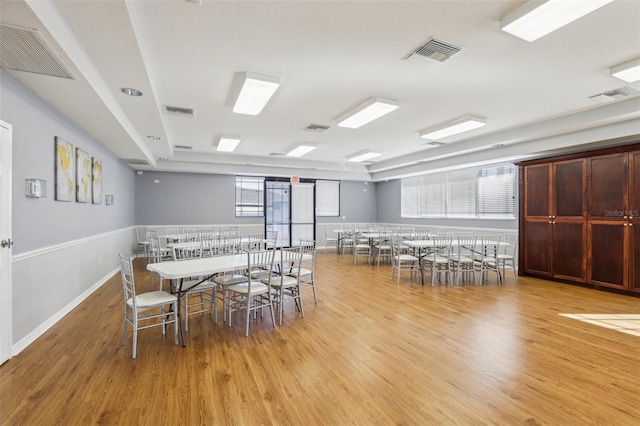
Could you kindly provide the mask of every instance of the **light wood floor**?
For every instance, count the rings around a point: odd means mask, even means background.
[[[119,273],[39,339],[0,368],[0,424],[5,425],[209,425],[213,424],[354,425],[638,425],[640,420],[640,338],[557,315],[561,313],[640,313],[640,298],[523,277],[516,283],[508,278],[504,286],[497,286],[494,279],[482,286],[420,286],[404,276],[399,285],[390,278],[390,266],[351,265],[351,257],[323,252],[317,256],[318,305],[314,305],[311,291],[304,295],[305,318],[300,318],[291,305],[287,306],[283,326],[273,329],[268,315],[251,323],[250,337],[245,337],[241,316],[232,327],[213,324],[209,316],[191,317],[186,348],[176,346],[156,328],[140,332],[137,361],[131,359],[131,337],[120,347],[122,290]],[[141,261],[136,264],[138,287],[149,289],[149,278]]]

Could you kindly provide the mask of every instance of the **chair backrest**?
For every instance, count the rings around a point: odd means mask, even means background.
[[[500,243],[502,239],[502,235],[498,234],[494,234],[490,235],[484,235],[478,236],[478,240],[479,250],[484,256],[489,257],[495,257],[499,253],[500,249]]]
[[[165,235],[176,235],[176,237],[179,233],[179,232],[178,228],[165,228]]]
[[[125,306],[130,298],[135,312],[136,306],[136,299],[135,282],[133,270],[133,262],[132,264],[133,257],[128,257],[120,253],[121,275],[122,279],[124,300]]]
[[[518,234],[516,233],[505,233],[505,237],[504,239],[505,245],[503,245],[504,249],[504,253],[507,254],[511,255],[515,257],[516,253],[517,253],[518,239]]]
[[[469,258],[473,259],[477,252],[477,238],[473,235],[459,235],[457,238],[456,257],[459,261],[460,258]]]
[[[173,246],[173,259],[176,261],[184,260],[202,258],[202,244],[194,245],[185,247],[179,247]]]
[[[276,250],[260,250],[256,251],[245,251],[247,255],[247,259],[248,273],[247,272],[249,291],[251,286],[252,281],[266,280],[270,281],[273,272],[274,256]],[[268,276],[261,275],[259,279],[252,276],[258,271],[262,274],[268,271]]]
[[[200,241],[200,236],[199,231],[197,228],[191,227],[185,227],[180,235],[179,241],[182,242],[187,242]]]
[[[450,252],[452,241],[452,235],[436,235],[431,237],[433,244],[432,250],[430,256],[434,258],[439,257],[448,257]]]
[[[156,263],[162,261],[160,241],[156,230],[152,230],[154,231],[149,231],[148,236],[150,245],[150,249],[151,259],[153,263]]]
[[[146,227],[136,227],[136,235],[137,241],[138,243],[147,242],[148,240],[148,231]]]
[[[316,240],[300,240],[300,244],[301,256],[305,254],[310,255],[312,259],[306,260],[300,260],[304,265],[309,267],[308,269],[314,270],[317,250]]]
[[[297,279],[299,279],[303,253],[303,246],[284,248],[280,249],[281,253],[280,264],[280,269],[282,273],[280,275],[280,280],[284,279],[284,275],[291,276]],[[314,246],[315,248],[315,241]]]
[[[246,236],[243,245],[245,250],[254,251],[258,251],[266,249],[265,242],[265,238],[260,234],[251,234]]]

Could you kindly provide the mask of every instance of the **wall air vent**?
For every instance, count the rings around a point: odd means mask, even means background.
[[[320,125],[316,124],[311,124],[307,126],[306,126],[304,130],[307,131],[320,133],[325,131],[329,129],[329,126]]]
[[[170,115],[185,117],[193,118],[195,116],[195,112],[194,109],[177,107],[173,106],[164,105],[163,108],[165,112],[166,113]]]
[[[193,148],[192,146],[180,145],[174,145],[175,150],[176,149],[183,150],[192,150]]]
[[[11,70],[67,79],[74,79],[73,75],[69,69],[37,30],[22,28],[4,24],[0,24],[0,62],[3,68]]]
[[[419,61],[423,60],[440,63],[445,61],[462,50],[462,49],[447,42],[431,38],[427,42],[405,56],[403,60]]]
[[[149,165],[149,162],[145,160],[135,159],[124,159],[124,160],[127,164],[134,165]]]
[[[610,91],[591,96],[588,98],[594,101],[600,103],[605,103],[623,99],[629,96],[640,94],[640,90],[630,86],[626,86]]]

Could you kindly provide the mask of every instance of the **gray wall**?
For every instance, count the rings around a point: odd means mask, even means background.
[[[136,200],[135,205],[136,225],[143,225],[226,225],[239,225],[264,224],[264,217],[235,217],[235,176],[162,172],[145,172],[141,175],[135,175]],[[318,217],[318,223],[333,223],[376,222],[376,193],[374,184],[350,181],[342,181],[340,203],[341,217]]]
[[[12,354],[17,354],[76,306],[117,271],[119,266],[118,252],[132,253],[135,199],[133,170],[80,128],[4,71],[0,69],[0,118],[13,126],[12,187],[12,238],[15,242],[12,254]],[[54,201],[54,140],[57,135],[101,160],[103,165],[103,194],[114,194],[115,204],[111,206]],[[39,178],[48,181],[48,198],[32,199],[25,197],[25,178]]]
[[[12,239],[16,242],[12,249],[14,255],[24,252],[126,227],[132,226],[134,214],[133,170],[85,132],[3,70],[0,70],[0,117],[13,126],[13,207]],[[54,201],[54,140],[57,135],[101,160],[103,165],[103,194],[114,194],[115,204],[111,206],[72,202]],[[47,181],[48,191],[47,198],[35,199],[25,197],[25,178],[39,178]]]
[[[401,218],[401,180],[393,180],[386,182],[376,183],[378,222],[383,223],[446,227],[467,227],[476,229],[481,228],[512,230],[518,230],[518,218],[509,220],[459,219],[407,219]]]

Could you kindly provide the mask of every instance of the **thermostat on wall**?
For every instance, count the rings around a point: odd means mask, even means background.
[[[34,198],[47,198],[47,181],[40,179],[26,179],[25,189],[25,193],[27,197]]]

